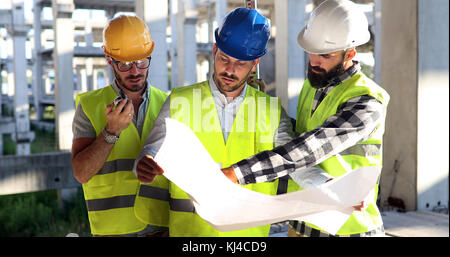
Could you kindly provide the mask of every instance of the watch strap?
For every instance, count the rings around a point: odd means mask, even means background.
[[[116,136],[111,134],[107,132],[106,127],[102,130],[102,133],[106,142],[109,144],[114,144],[119,140],[119,136]]]

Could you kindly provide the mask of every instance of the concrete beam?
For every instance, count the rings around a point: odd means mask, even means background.
[[[58,189],[78,187],[81,185],[73,176],[73,172],[71,166],[71,153],[67,151],[65,152],[60,152],[40,154],[33,154],[25,156],[4,156],[0,157],[0,195],[22,193],[54,189]]]
[[[171,82],[170,89],[174,88],[178,86],[178,58],[177,43],[178,39],[177,38],[178,33],[177,31],[178,27],[177,23],[178,11],[178,0],[169,0],[169,8],[171,35],[171,41],[170,45],[169,50],[171,65]]]

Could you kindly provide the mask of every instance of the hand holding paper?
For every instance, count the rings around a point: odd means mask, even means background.
[[[146,155],[141,158],[142,159],[138,162],[136,170],[138,180],[144,183],[149,183],[153,182],[153,181],[157,175],[162,175],[164,171],[155,161],[152,156],[148,155]]]

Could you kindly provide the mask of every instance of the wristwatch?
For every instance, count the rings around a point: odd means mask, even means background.
[[[119,136],[112,135],[110,134],[106,131],[106,126],[102,131],[102,133],[106,142],[109,144],[114,144],[119,140]]]

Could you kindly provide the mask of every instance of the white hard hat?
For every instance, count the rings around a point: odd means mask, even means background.
[[[364,44],[370,40],[370,34],[368,28],[368,21],[363,11],[354,3],[348,0],[328,0],[323,2],[312,12],[307,25],[298,35],[298,43],[305,51],[311,54],[324,54],[346,49]]]

